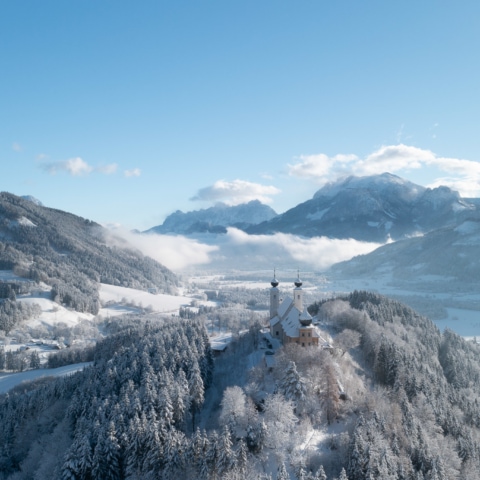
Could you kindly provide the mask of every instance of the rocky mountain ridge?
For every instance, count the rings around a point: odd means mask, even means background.
[[[339,181],[325,185],[313,197],[269,221],[250,227],[246,231],[252,234],[272,234],[278,232],[295,234],[306,237],[324,236],[332,238],[354,238],[358,240],[377,242],[402,239],[414,235],[422,234],[445,226],[459,223],[472,215],[478,214],[478,205],[471,201],[461,198],[458,193],[444,186],[433,189],[426,188],[387,173],[379,175],[360,177],[351,176]]]
[[[198,233],[226,233],[226,227],[236,227],[241,229],[245,229],[252,225],[270,220],[277,215],[273,209],[257,200],[254,200],[247,203],[234,206],[230,206],[220,203],[210,208],[187,212],[185,213],[178,210],[167,217],[162,225],[153,227],[144,233],[155,233],[166,234],[170,233],[187,235]]]

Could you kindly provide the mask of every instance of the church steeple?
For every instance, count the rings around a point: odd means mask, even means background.
[[[274,276],[271,282],[272,289],[271,287],[270,292],[270,319],[271,319],[277,315],[280,302],[278,286],[279,284],[278,280],[276,278],[276,273],[274,268]]]
[[[297,270],[297,279],[294,283],[297,288],[300,288],[302,285],[303,284],[301,280],[300,279],[299,274],[299,270]]]
[[[297,278],[295,282],[294,281],[295,287],[295,288],[293,292],[294,298],[294,304],[297,309],[301,312],[303,311],[303,297],[302,282],[300,279],[299,275],[299,271],[297,271]]]
[[[276,270],[274,267],[274,276],[271,282],[271,286],[275,288],[276,287],[277,287],[279,283],[276,278]]]

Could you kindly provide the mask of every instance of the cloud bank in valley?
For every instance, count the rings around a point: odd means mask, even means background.
[[[135,233],[121,228],[117,228],[111,231],[111,235],[108,240],[109,243],[125,247],[124,241],[136,248],[146,255],[154,259],[174,272],[197,265],[205,264],[211,261],[210,255],[217,250],[217,246],[204,244],[196,240],[181,236],[175,236],[152,234],[143,234]]]
[[[279,189],[273,186],[259,184],[237,179],[230,182],[223,180],[216,181],[213,185],[200,189],[195,196],[190,199],[194,201],[222,202],[228,205],[237,205],[242,203],[246,203],[252,200],[257,200],[267,204],[272,203],[272,196],[281,193]]]
[[[379,244],[363,242],[351,239],[343,240],[318,237],[307,239],[289,234],[278,233],[274,235],[249,235],[242,231],[234,228],[228,228],[226,235],[206,235],[202,241],[178,235],[139,234],[119,228],[111,229],[109,243],[125,247],[125,242],[151,257],[175,272],[193,268],[204,269],[202,268],[252,270],[277,267],[282,268],[300,268],[306,270],[324,271],[335,263],[351,259],[355,256],[369,253],[379,247]]]
[[[336,263],[350,259],[355,256],[369,253],[382,245],[375,243],[362,242],[352,239],[332,239],[325,237],[303,238],[290,234],[278,233],[271,235],[249,235],[242,231],[234,228],[229,228],[226,237],[226,243],[221,245],[221,252],[225,254],[231,252],[232,261],[238,257],[248,266],[248,260],[252,259],[251,266],[255,267],[255,259],[262,261],[264,267],[279,265],[295,266],[322,271],[327,269]]]
[[[425,186],[433,188],[442,185],[448,186],[457,191],[464,197],[475,197],[480,195],[480,163],[472,160],[444,157],[439,156],[428,150],[402,144],[381,147],[363,159],[354,154],[329,156],[322,154],[300,156],[295,163],[288,165],[288,172],[290,176],[311,179],[321,184],[333,181],[341,177],[352,175],[363,176],[386,172],[404,174],[412,170],[433,169],[445,173]]]

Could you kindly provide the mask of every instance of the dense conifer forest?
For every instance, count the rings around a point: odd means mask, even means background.
[[[321,348],[302,348],[292,344],[276,351],[274,365],[249,361],[258,357],[264,338],[257,324],[238,337],[223,354],[214,360],[202,319],[163,319],[150,315],[125,317],[112,325],[108,336],[87,354],[94,358],[93,365],[78,374],[17,389],[0,398],[0,479],[193,479],[414,480],[477,479],[480,466],[480,413],[478,380],[480,369],[478,346],[447,330],[442,334],[431,321],[399,302],[366,292],[355,292],[347,297],[312,304],[309,311],[317,315],[323,338],[329,342]]]

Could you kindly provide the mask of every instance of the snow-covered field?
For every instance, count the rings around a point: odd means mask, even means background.
[[[90,363],[82,363],[64,366],[52,369],[42,369],[30,370],[18,373],[6,374],[0,374],[0,395],[7,392],[16,386],[24,382],[28,382],[34,380],[44,377],[52,376],[57,377],[71,374],[83,369],[86,366],[90,365]]]
[[[156,294],[124,287],[101,284],[100,289],[100,297],[102,304],[110,303],[114,306],[107,306],[101,309],[99,314],[103,316],[113,316],[122,314],[131,311],[131,307],[119,308],[119,304],[129,304],[137,307],[141,309],[146,309],[161,313],[178,313],[181,306],[191,305],[195,299],[187,296],[178,296],[163,294]]]

